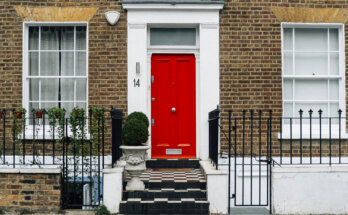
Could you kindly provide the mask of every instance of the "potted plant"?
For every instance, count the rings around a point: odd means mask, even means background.
[[[122,131],[122,137],[123,143],[120,147],[122,150],[125,157],[126,163],[125,169],[131,177],[131,180],[127,183],[126,190],[144,190],[146,185],[140,180],[140,176],[146,169],[145,163],[146,151],[150,148],[147,144],[148,136],[149,136],[148,129],[149,124],[148,119],[145,114],[138,112],[134,112],[128,116]]]
[[[43,109],[37,109],[35,113],[36,114],[36,118],[40,118],[38,119],[42,118],[44,111]]]
[[[15,117],[18,119],[22,119],[23,117],[23,113],[25,116],[26,110],[23,108],[20,107],[16,109],[15,112]]]

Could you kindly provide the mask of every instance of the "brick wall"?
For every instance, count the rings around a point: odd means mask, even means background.
[[[225,8],[221,11],[220,22],[220,69],[221,107],[223,119],[222,126],[226,129],[229,127],[226,119],[228,115],[227,110],[233,110],[232,115],[241,117],[243,108],[247,110],[251,109],[268,111],[269,109],[273,109],[273,115],[278,117],[282,115],[282,86],[281,37],[281,22],[280,18],[290,22],[302,21],[311,22],[335,22],[340,21],[344,24],[345,20],[341,18],[346,13],[347,1],[338,0],[241,0],[226,1]],[[308,8],[304,10],[292,10],[293,16],[286,16],[283,10],[276,9],[280,7],[291,8]],[[325,9],[340,9],[339,14],[326,15],[326,18],[322,18],[326,13]],[[222,135],[221,137],[223,150],[227,150],[227,143]],[[273,127],[275,131],[279,131],[279,124],[274,123]],[[347,29],[345,27],[346,43],[346,48],[348,43]],[[277,12],[278,17],[273,13],[272,9]],[[280,143],[274,140],[274,144],[278,144],[278,148]],[[311,12],[311,16],[304,12],[303,11]],[[313,13],[313,9],[321,9]],[[274,139],[276,139],[276,134],[274,131]],[[267,116],[266,112],[263,116]],[[346,116],[344,112],[342,116]]]
[[[11,109],[22,105],[22,47],[23,21],[27,21],[35,18],[42,21],[44,17],[34,17],[24,18],[21,16],[25,11],[21,13],[17,13],[16,9],[20,11],[17,7],[38,7],[46,16],[48,20],[55,16],[52,11],[44,8],[51,7],[70,7],[73,9],[84,7],[88,8],[93,7],[96,11],[89,21],[89,63],[88,74],[89,78],[88,97],[88,104],[91,106],[96,106],[105,108],[109,111],[111,104],[114,108],[121,109],[126,113],[127,105],[127,55],[126,51],[127,45],[127,27],[126,14],[121,8],[121,3],[117,0],[72,0],[68,1],[58,0],[41,0],[29,1],[25,0],[7,1],[0,0],[0,67],[0,109],[6,108]],[[114,26],[110,26],[105,19],[105,12],[112,10],[121,12],[120,21]],[[111,120],[107,119],[106,147],[106,152],[110,154],[111,138]],[[74,11],[66,11],[67,20],[57,20],[60,21],[76,21],[75,18],[82,18],[79,16],[73,16]]]
[[[220,80],[222,116],[226,117],[229,109],[233,110],[234,115],[240,114],[243,109],[260,109],[264,110],[273,109],[275,117],[282,115],[281,56],[281,31],[279,18],[284,18],[279,7],[288,8],[294,8],[323,9],[325,15],[325,9],[342,9],[347,7],[347,0],[230,0],[226,0],[225,8],[221,11],[220,24],[220,67],[221,73]],[[72,0],[68,1],[58,0],[39,0],[33,1],[18,0],[14,1],[0,1],[0,89],[0,108],[13,108],[21,105],[22,101],[22,23],[24,19],[16,12],[15,7],[93,7],[98,9],[89,21],[89,93],[88,104],[108,108],[112,105],[126,112],[127,106],[127,27],[126,12],[121,9],[120,0]],[[109,26],[104,18],[105,11],[114,10],[121,12],[121,17],[116,26]],[[343,16],[334,16],[326,20],[321,19],[320,13],[316,18],[307,17],[302,19],[308,21],[338,21]],[[110,146],[110,135],[106,135],[107,146]],[[223,127],[227,127],[227,120],[222,120]],[[222,147],[226,150],[226,142],[222,141]],[[277,12],[278,18],[273,12]],[[303,16],[309,13],[302,13]]]
[[[4,211],[15,211],[19,212],[24,210],[28,210],[34,212],[48,212],[52,211],[56,212],[60,209],[61,191],[61,173],[43,173],[42,169],[38,172],[42,173],[35,173],[35,170],[29,170],[33,173],[20,173],[19,169],[2,170],[0,172],[0,209]]]

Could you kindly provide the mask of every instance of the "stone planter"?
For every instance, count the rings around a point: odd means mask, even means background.
[[[129,175],[130,175],[131,179],[127,184],[126,186],[126,190],[143,190],[146,188],[145,187],[144,183],[140,180],[140,176],[146,169],[145,161],[146,155],[146,151],[151,147],[147,146],[129,146],[121,145],[120,147],[122,150],[125,157],[126,163],[125,169]]]

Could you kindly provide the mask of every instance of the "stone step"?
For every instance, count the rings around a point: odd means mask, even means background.
[[[183,198],[179,200],[174,201],[166,199],[155,199],[152,201],[143,201],[140,199],[133,198],[126,201],[121,201],[120,206],[120,213],[123,214],[209,214],[209,201],[197,201],[193,199],[189,199]]]
[[[124,191],[123,194],[122,200],[126,200],[130,198],[139,198],[142,200],[153,200],[156,198],[168,198],[168,200],[179,200],[183,198],[192,198],[196,200],[207,200],[206,191],[207,190],[195,189],[190,189],[178,190],[165,188],[163,189],[153,190],[149,190],[147,189],[143,191]]]

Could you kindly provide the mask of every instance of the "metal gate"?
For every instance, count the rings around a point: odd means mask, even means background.
[[[228,207],[229,213],[232,203],[234,206],[261,207],[271,208],[271,185],[272,165],[274,161],[272,159],[272,112],[270,111],[268,116],[263,115],[261,110],[256,117],[253,111],[250,111],[250,116],[246,117],[246,111],[243,111],[243,116],[234,118],[231,112],[229,112],[228,120],[229,128],[228,133],[229,159],[228,163],[229,173],[229,195]]]

